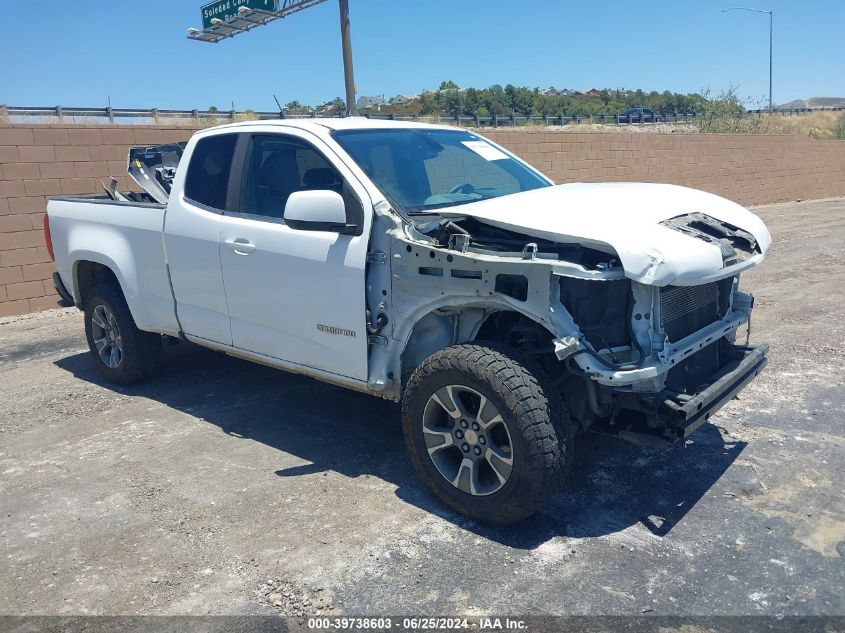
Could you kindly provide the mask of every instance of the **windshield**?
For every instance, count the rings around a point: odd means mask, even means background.
[[[549,186],[549,182],[522,163],[503,152],[479,136],[463,130],[449,130],[414,128],[354,130],[334,131],[333,137],[362,169],[395,207],[409,214],[425,212]]]

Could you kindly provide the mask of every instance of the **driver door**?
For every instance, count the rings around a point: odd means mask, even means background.
[[[362,381],[367,379],[367,343],[365,299],[365,269],[369,230],[370,202],[363,188],[339,161],[330,161],[331,150],[305,131],[291,130],[284,133],[252,133],[244,150],[238,211],[227,211],[221,219],[220,242],[222,272],[235,348]],[[343,235],[327,231],[294,229],[283,221],[286,200],[294,191],[333,190],[344,196],[348,219],[358,223],[357,235]]]

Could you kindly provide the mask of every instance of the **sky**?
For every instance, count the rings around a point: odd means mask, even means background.
[[[626,88],[688,93],[709,89],[714,95],[733,85],[753,108],[768,100],[768,16],[741,11],[720,13],[738,0],[678,0],[667,2],[601,0],[595,3],[536,0],[529,2],[446,0],[349,0],[354,67],[358,96],[418,93],[450,78],[462,87],[485,87],[497,83],[531,87]],[[113,107],[197,109],[212,107],[275,111],[274,93],[283,104],[294,100],[313,105],[344,94],[337,0],[331,0],[222,43],[210,44],[186,39],[186,27],[201,26],[200,7],[205,0],[49,0],[45,2],[2,0],[5,29],[0,42],[0,104],[23,106],[103,107],[110,97]],[[774,103],[816,96],[845,97],[845,0],[749,0],[749,7],[774,10]]]

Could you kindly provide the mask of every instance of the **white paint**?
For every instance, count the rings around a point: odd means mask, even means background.
[[[509,158],[507,154],[498,149],[486,141],[479,140],[477,141],[462,141],[462,144],[486,160],[491,161],[500,160]]]
[[[232,341],[220,260],[220,215],[177,194],[169,198],[163,236],[170,277],[174,294],[177,298],[176,309],[182,330],[195,336],[229,345]],[[174,191],[183,187],[185,170],[180,170],[173,184]],[[188,147],[192,149],[193,141]]]
[[[652,285],[697,285],[713,279],[731,275],[760,262],[771,243],[770,234],[761,220],[742,206],[712,194],[676,185],[641,183],[574,183],[524,192],[463,205],[454,209],[454,214],[469,215],[496,226],[559,242],[577,242],[616,253],[629,278]],[[719,247],[659,224],[663,221],[692,212],[701,212],[750,232],[759,243],[763,254],[724,269]]]
[[[284,213],[285,220],[291,220],[322,223],[331,223],[342,225],[346,222],[346,213],[343,199],[340,194],[333,191],[302,191],[292,193],[287,200]]]

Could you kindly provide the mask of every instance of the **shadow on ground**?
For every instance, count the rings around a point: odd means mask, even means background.
[[[556,536],[591,537],[613,534],[639,523],[656,536],[665,536],[719,479],[746,446],[744,442],[726,443],[716,426],[706,425],[693,434],[692,443],[657,450],[639,448],[617,439],[590,433],[579,439],[572,473],[563,489],[542,512],[514,526],[488,528],[445,509],[422,484],[405,456],[398,405],[183,343],[165,349],[166,361],[160,375],[146,384],[130,387],[117,387],[104,382],[86,352],[56,360],[56,365],[77,377],[120,393],[149,398],[215,425],[231,436],[257,441],[312,463],[275,472],[279,477],[288,478],[329,470],[354,478],[367,473],[395,484],[400,498],[476,534],[515,548],[531,549]]]

